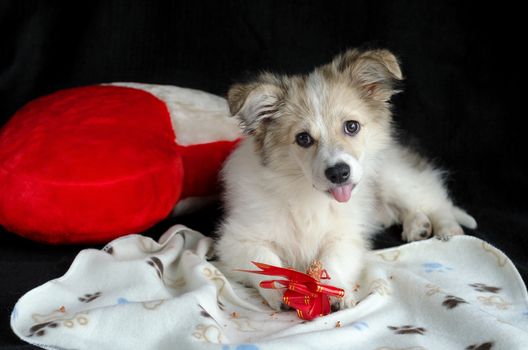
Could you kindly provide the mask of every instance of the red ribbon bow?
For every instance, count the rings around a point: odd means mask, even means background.
[[[283,268],[256,262],[251,262],[256,266],[261,269],[260,271],[246,270],[240,270],[247,272],[271,276],[281,276],[286,278],[286,280],[281,279],[275,280],[268,280],[260,282],[260,287],[264,288],[273,289],[287,288],[283,295],[283,302],[287,305],[297,310],[298,317],[305,320],[311,320],[317,317],[329,314],[331,310],[329,296],[339,297],[340,298],[344,296],[344,291],[343,289],[320,283],[318,280],[307,274],[296,271],[290,268]],[[324,269],[319,279],[331,279]]]

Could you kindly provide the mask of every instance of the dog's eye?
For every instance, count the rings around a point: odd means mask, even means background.
[[[306,132],[302,132],[296,135],[296,143],[300,146],[306,148],[310,147],[314,142],[314,140],[310,134]]]
[[[347,135],[351,135],[351,136],[355,135],[359,132],[360,128],[360,123],[354,120],[349,120],[351,121],[346,121],[344,124],[344,130]]]

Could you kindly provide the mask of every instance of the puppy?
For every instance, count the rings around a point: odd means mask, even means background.
[[[280,310],[282,291],[258,288],[263,276],[235,271],[239,269],[252,269],[251,260],[305,271],[313,260],[319,259],[331,278],[329,283],[345,290],[345,297],[338,302],[338,307],[351,307],[354,303],[352,289],[361,272],[369,237],[383,228],[397,223],[403,226],[403,240],[410,241],[426,239],[432,235],[444,240],[464,233],[460,225],[472,228],[477,227],[474,219],[452,203],[443,184],[442,171],[434,168],[423,158],[397,143],[393,136],[390,99],[397,91],[396,86],[402,75],[397,58],[387,50],[350,50],[306,75],[284,76],[266,73],[247,83],[233,85],[227,95],[231,113],[239,119],[247,136],[226,162],[222,174],[225,185],[225,202],[226,216],[220,227],[216,250],[224,271],[238,281],[256,287],[272,308]]]

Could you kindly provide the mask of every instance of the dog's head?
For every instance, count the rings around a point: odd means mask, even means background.
[[[307,179],[315,189],[331,194],[338,202],[345,202],[349,200],[353,190],[361,179],[367,159],[388,144],[391,138],[390,127],[391,117],[389,100],[396,91],[395,83],[403,78],[396,57],[387,50],[372,50],[366,51],[350,50],[338,56],[330,63],[316,69],[308,75],[284,76],[264,73],[246,84],[236,84],[229,89],[228,100],[231,113],[239,118],[246,134],[253,135],[255,150],[264,165],[284,176],[296,179]]]

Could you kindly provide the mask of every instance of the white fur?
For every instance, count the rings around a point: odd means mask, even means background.
[[[404,238],[410,241],[427,238],[419,236],[429,217],[434,227],[442,232],[438,235],[449,235],[461,233],[453,212],[461,210],[452,205],[441,183],[440,173],[431,168],[420,172],[409,166],[400,154],[406,150],[398,148],[387,151],[366,176],[374,176],[377,181],[360,183],[347,203],[338,203],[327,194],[314,188],[309,182],[302,179],[288,183],[260,164],[254,153],[252,139],[246,139],[232,155],[222,171],[226,186],[225,204],[228,215],[221,228],[222,236],[216,248],[226,273],[239,281],[257,287],[259,282],[269,277],[235,271],[237,269],[253,269],[252,261],[262,262],[279,266],[288,266],[303,272],[314,259],[319,259],[332,278],[330,284],[346,288],[345,306],[355,305],[352,290],[361,271],[363,254],[368,247],[367,238],[381,227],[400,222],[404,224]],[[263,296],[273,308],[280,309],[282,292],[259,289]],[[426,229],[429,235],[432,229]]]
[[[320,259],[332,278],[332,285],[351,286],[359,276],[362,257],[366,247],[365,241],[356,234],[365,231],[362,225],[368,225],[364,220],[371,217],[372,213],[368,191],[355,193],[352,200],[344,205],[336,202],[325,193],[313,188],[308,181],[285,182],[260,164],[254,154],[252,140],[246,139],[232,155],[225,166],[223,172],[226,188],[226,208],[229,214],[222,227],[222,239],[218,242],[217,249],[228,274],[233,276],[240,281],[255,286],[264,278],[258,275],[238,272],[234,269],[252,269],[251,261],[263,262],[280,266],[288,266],[304,271],[314,259]],[[279,309],[282,293],[259,289],[272,307]],[[352,267],[358,266],[353,273],[341,274],[341,265]]]
[[[370,236],[382,228],[398,223],[403,225],[402,237],[408,241],[428,238],[433,233],[440,239],[463,233],[459,223],[474,229],[476,222],[468,214],[453,205],[443,184],[442,172],[391,139],[390,122],[379,122],[391,116],[381,99],[382,108],[373,109],[374,102],[361,99],[387,98],[387,90],[374,90],[374,96],[360,97],[359,92],[339,82],[340,72],[327,84],[317,70],[308,77],[304,88],[289,80],[289,99],[282,102],[274,116],[276,123],[264,130],[256,130],[274,142],[258,145],[257,136],[250,136],[242,142],[226,162],[222,174],[225,185],[225,201],[226,217],[219,230],[220,238],[215,246],[224,272],[239,281],[258,288],[259,282],[270,277],[236,271],[240,269],[253,269],[252,261],[293,268],[304,272],[313,260],[319,259],[331,278],[329,283],[345,289],[345,297],[339,305],[347,307],[355,304],[353,289],[363,267],[363,258]],[[342,162],[348,164],[351,170],[347,182],[356,185],[349,200],[341,204],[328,192],[336,186],[325,175],[325,169]],[[259,96],[266,89],[252,86],[253,90],[240,111],[235,110],[244,120],[255,121],[254,115],[261,107],[261,101],[270,99],[269,95]],[[280,309],[282,291],[259,288],[261,294],[273,308]],[[312,147],[303,147],[295,144],[295,133],[308,132],[317,140]],[[358,120],[362,126],[358,135],[345,135],[342,128],[344,120]],[[243,96],[243,85],[235,89],[234,99]],[[397,61],[383,52],[380,57],[391,64]],[[301,104],[299,96],[308,96],[309,104]],[[253,126],[259,128],[258,120]]]

